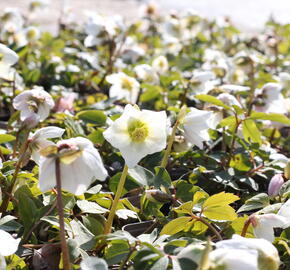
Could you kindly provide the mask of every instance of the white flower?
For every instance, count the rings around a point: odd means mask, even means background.
[[[112,74],[106,77],[107,81],[113,85],[110,88],[110,97],[115,97],[119,99],[125,99],[129,102],[134,104],[137,100],[140,86],[139,82],[134,78],[129,76],[122,72]]]
[[[246,86],[237,85],[231,84],[225,84],[221,86],[221,90],[222,88],[224,91],[231,92],[239,92],[246,91],[250,90],[250,87]]]
[[[57,143],[57,150],[60,157],[60,167],[62,188],[76,195],[80,195],[84,193],[90,184],[96,179],[103,181],[107,178],[107,171],[105,169],[98,151],[93,146],[92,142],[85,138],[78,137],[65,140],[62,140]],[[45,156],[41,156],[39,164],[39,188],[44,192],[51,189],[56,185],[55,166],[55,153],[53,147],[48,147],[47,153],[44,153],[46,149],[41,153]],[[49,153],[49,148],[51,148],[53,153]]]
[[[163,74],[168,71],[169,65],[166,57],[161,55],[161,56],[158,57],[153,60],[152,65],[152,66],[159,74]]]
[[[290,199],[288,199],[282,206],[279,210],[277,214],[278,215],[279,215],[285,218],[286,220],[287,218],[287,222],[282,228],[284,229],[290,226]]]
[[[8,80],[14,80],[14,75],[16,71],[12,68],[11,67],[17,62],[19,58],[17,54],[13,51],[3,44],[0,43],[0,78]]]
[[[211,263],[212,268],[209,269],[217,269],[238,270],[258,270],[258,268],[257,251],[253,250],[243,250],[231,249],[219,248],[209,253],[209,259]]]
[[[240,107],[242,107],[240,103],[233,95],[226,93],[222,93],[217,96],[217,99],[221,100],[223,103],[229,106],[233,106],[234,105]]]
[[[150,65],[146,64],[140,64],[142,65],[137,65],[134,69],[139,79],[140,79],[146,82],[153,83],[157,83],[159,82],[159,78],[156,72]]]
[[[61,128],[52,126],[50,127],[45,127],[38,130],[30,135],[29,138],[30,143],[29,144],[29,150],[31,151],[32,159],[37,163],[39,163],[40,157],[40,153],[41,149],[43,149],[51,145],[54,145],[54,143],[46,139],[50,138],[54,138],[61,137],[63,134],[65,130]]]
[[[232,239],[219,241],[220,242],[216,243],[217,250],[222,249],[222,253],[227,254],[232,253],[225,258],[223,266],[229,266],[225,269],[232,270],[253,269],[257,270],[261,269],[266,270],[278,270],[280,263],[280,261],[277,249],[268,241],[264,239],[251,239],[242,237],[238,235],[234,235]],[[214,259],[221,258],[220,254],[214,254],[216,250],[209,255]],[[235,255],[241,255],[239,260]],[[241,265],[244,265],[244,268],[241,268]],[[246,257],[246,253],[248,254]],[[228,258],[228,260],[225,259]]]
[[[13,254],[17,251],[19,243],[21,239],[20,238],[16,239],[13,238],[10,234],[3,230],[0,230],[0,255],[3,256],[8,256]]]
[[[276,83],[268,83],[263,86],[261,90],[260,90],[264,99],[263,99],[265,104],[262,106],[258,106],[257,110],[260,111],[267,113],[278,113],[285,114],[287,113],[287,109],[286,102],[282,94],[281,93],[282,87],[280,84]]]
[[[21,93],[13,99],[13,107],[16,109],[21,111],[20,114],[20,118],[23,122],[27,119],[32,118],[36,119],[36,121],[41,121],[45,120],[48,116],[50,112],[50,111],[54,106],[55,105],[53,100],[49,93],[46,92],[46,91],[39,87],[36,88],[31,90],[27,90]]]
[[[131,105],[127,104],[120,118],[113,122],[107,130],[103,134],[106,140],[112,144],[115,147],[119,149],[129,168],[133,168],[144,156],[163,150],[166,146],[167,133],[166,130],[166,114],[164,111],[160,112],[155,112],[147,110],[143,110],[141,111]]]
[[[258,238],[262,238],[272,242],[275,240],[274,232],[274,228],[283,228],[288,222],[286,218],[281,215],[275,214],[265,214],[261,215],[252,215],[250,219],[253,226],[255,236]]]
[[[193,76],[190,81],[194,94],[201,94],[201,93],[205,94],[212,90],[215,84],[215,80],[214,82],[213,80],[215,77],[214,73],[210,71],[194,71],[193,74]]]
[[[212,114],[212,112],[208,111],[199,110],[195,108],[191,108],[191,110],[185,117],[183,121],[184,136],[189,142],[199,147],[200,149],[203,148],[203,141],[207,141],[210,139],[208,134],[208,130],[210,127],[210,121]]]

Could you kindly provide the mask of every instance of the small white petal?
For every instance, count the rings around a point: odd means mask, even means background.
[[[19,243],[21,239],[14,239],[10,234],[3,230],[0,230],[0,255],[4,256],[8,256],[13,254],[17,251]]]

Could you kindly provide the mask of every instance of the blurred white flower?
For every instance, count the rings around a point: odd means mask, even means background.
[[[50,126],[49,127],[45,127],[38,130],[34,133],[30,134],[29,139],[29,145],[28,149],[31,153],[32,158],[38,165],[40,158],[40,153],[41,149],[43,149],[51,145],[54,145],[54,143],[46,139],[53,138],[57,138],[62,136],[65,131],[64,129],[58,127]]]
[[[290,199],[288,199],[282,206],[277,213],[277,215],[279,215],[285,218],[286,220],[287,218],[287,223],[281,228],[285,228],[284,229],[290,226]]]
[[[231,84],[225,84],[220,87],[220,88],[225,91],[230,92],[239,92],[246,91],[250,90],[250,87],[246,86],[237,85]]]
[[[159,82],[159,78],[157,73],[156,72],[150,65],[146,64],[140,64],[142,65],[137,65],[134,69],[134,70],[136,73],[138,78],[144,81],[149,83],[153,83],[154,84]]]
[[[279,255],[277,249],[268,241],[264,239],[257,239],[245,238],[238,235],[234,235],[232,239],[219,241],[216,244],[217,249],[211,252],[209,256],[210,260],[214,265],[214,269],[221,269],[217,267],[224,267],[229,270],[244,270],[246,269],[257,270],[261,269],[266,270],[278,270],[280,263]]]
[[[195,92],[192,94],[206,94],[211,90],[212,90],[215,84],[215,82],[213,79],[215,78],[215,74],[213,72],[209,71],[195,71],[194,70],[193,75],[190,81],[191,89]]]
[[[114,121],[103,134],[106,140],[112,144],[115,147],[119,149],[128,167],[133,168],[144,156],[163,150],[166,146],[167,135],[166,128],[167,119],[165,111],[157,112],[146,110],[140,110],[129,104],[127,104],[121,117]]]
[[[277,113],[286,114],[287,112],[287,108],[286,104],[285,99],[281,93],[282,87],[280,84],[276,83],[266,83],[258,93],[259,95],[261,92],[264,104],[263,106],[255,106],[255,110],[260,111],[267,113]]]
[[[11,67],[17,62],[19,58],[17,54],[13,51],[3,44],[0,43],[0,78],[5,79],[10,81],[14,80],[15,74],[16,71]]]
[[[106,79],[112,86],[110,87],[110,91],[109,93],[110,97],[115,97],[119,99],[123,99],[123,98],[129,102],[134,104],[137,100],[140,86],[139,82],[134,78],[129,76],[122,72],[117,73],[113,74],[107,76]]]
[[[17,251],[19,243],[21,239],[20,238],[16,239],[13,238],[10,234],[3,230],[0,230],[0,255],[3,256],[8,256],[13,254]]]
[[[230,107],[234,105],[240,107],[240,108],[242,107],[240,103],[233,95],[226,93],[222,93],[217,96],[217,99],[221,100],[225,105],[230,106]]]
[[[14,98],[13,102],[13,106],[16,110],[20,110],[20,118],[23,122],[27,119],[35,119],[35,121],[42,121],[46,119],[49,115],[50,111],[55,105],[53,100],[49,93],[48,93],[40,87],[36,87],[33,89],[24,91]]]
[[[212,116],[212,112],[208,111],[199,110],[195,108],[191,108],[191,112],[187,113],[183,121],[184,137],[185,135],[186,140],[195,145],[201,149],[203,148],[203,141],[207,141],[211,138],[209,138],[208,130],[210,127],[210,120]]]
[[[39,162],[39,188],[44,192],[53,188],[56,184],[55,162],[56,158],[54,154],[57,154],[60,158],[60,167],[62,188],[76,195],[80,195],[84,193],[90,184],[96,179],[103,181],[107,178],[107,171],[105,169],[98,151],[94,147],[92,142],[85,138],[79,137],[59,141],[55,147],[51,146],[42,150],[41,155],[42,155]]]
[[[154,68],[157,73],[162,74],[163,74],[168,71],[169,66],[167,58],[164,56],[162,55],[157,57],[153,60],[152,65],[153,69]]]
[[[5,8],[2,16],[1,17],[2,24],[1,27],[1,34],[4,35],[5,33],[14,34],[21,30],[23,27],[24,23],[24,19],[19,9],[15,8]]]

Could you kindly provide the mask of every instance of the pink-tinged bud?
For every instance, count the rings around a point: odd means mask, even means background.
[[[278,195],[281,188],[284,183],[284,180],[282,174],[275,174],[270,181],[268,188],[268,195],[274,197]]]
[[[68,93],[61,97],[59,98],[56,103],[54,110],[57,112],[63,112],[67,111],[72,112],[74,111],[73,104],[76,97],[76,94],[74,93]]]

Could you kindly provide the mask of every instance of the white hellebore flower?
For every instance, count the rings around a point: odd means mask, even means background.
[[[17,251],[19,243],[21,239],[20,238],[16,239],[13,238],[10,234],[3,230],[0,230],[0,255],[3,256],[8,256],[13,254]]]
[[[142,65],[137,65],[134,69],[139,79],[140,79],[146,82],[153,83],[157,83],[159,82],[159,78],[156,72],[150,65],[146,64],[140,64]]]
[[[115,147],[119,149],[128,167],[133,168],[144,156],[163,150],[166,146],[167,133],[166,122],[167,124],[165,111],[160,112],[156,112],[148,110],[140,110],[128,104],[125,108],[123,113],[120,118],[113,122],[107,130],[103,134],[106,140]]]
[[[163,74],[168,71],[169,66],[168,61],[166,57],[161,55],[162,56],[159,56],[153,60],[152,65],[152,66],[159,74]]]
[[[217,269],[224,269],[222,268],[218,268],[223,266],[228,270],[245,270],[243,269],[258,270],[262,269],[265,270],[278,270],[280,263],[279,255],[277,250],[271,243],[264,239],[255,239],[245,238],[238,235],[234,235],[232,239],[219,241],[216,245],[217,249],[210,253],[210,259],[212,259],[215,264],[215,260],[217,260]]]
[[[212,90],[216,82],[213,79],[215,78],[215,74],[213,72],[209,71],[195,71],[194,70],[193,75],[190,81],[194,94],[205,94]]]
[[[19,58],[17,54],[13,51],[3,44],[0,43],[0,78],[11,81],[14,80],[15,75],[14,77],[16,71],[12,68],[11,67],[17,62]]]
[[[203,142],[209,140],[208,130],[210,127],[210,123],[212,115],[212,112],[208,111],[199,110],[195,108],[191,108],[191,112],[187,113],[183,120],[184,138],[185,136],[186,140],[200,148],[200,149],[203,148]]]
[[[42,121],[46,119],[49,115],[50,111],[55,105],[51,95],[44,90],[40,86],[31,90],[27,90],[21,93],[13,99],[13,107],[18,110],[20,110],[20,119],[23,121],[30,119],[34,119],[36,121]]]
[[[34,133],[32,133],[29,137],[29,144],[28,148],[31,153],[32,159],[37,163],[39,163],[40,157],[40,153],[41,149],[43,149],[51,145],[54,145],[54,143],[46,139],[61,137],[63,134],[65,130],[61,128],[52,126],[48,127],[45,127],[38,130]]]
[[[267,240],[272,243],[275,239],[274,230],[274,228],[282,228],[287,225],[288,222],[286,218],[280,215],[269,213],[271,214],[256,215],[252,215],[250,218],[251,223],[253,226],[254,233],[257,238],[262,238]]]
[[[107,178],[107,171],[105,169],[98,151],[94,147],[92,142],[85,138],[79,137],[59,141],[56,146],[50,146],[41,152],[42,155],[39,162],[39,186],[42,192],[50,190],[56,185],[55,166],[56,154],[60,160],[60,168],[62,188],[76,195],[80,195],[84,193],[90,184],[96,179],[103,181]]]
[[[134,104],[137,100],[140,86],[139,82],[134,78],[129,76],[122,72],[112,74],[106,77],[106,80],[112,85],[110,89],[110,97],[115,97],[119,99],[125,99],[129,102]]]

